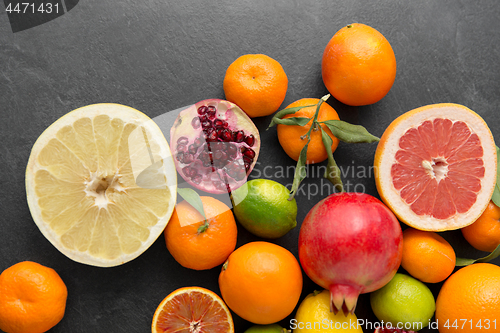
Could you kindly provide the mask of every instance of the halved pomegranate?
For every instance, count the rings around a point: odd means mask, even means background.
[[[210,193],[219,194],[231,192],[245,183],[257,160],[260,149],[260,138],[258,130],[251,120],[237,105],[225,100],[215,99],[209,99],[198,102],[180,113],[172,126],[170,136],[170,144],[177,170],[186,182],[197,188]]]

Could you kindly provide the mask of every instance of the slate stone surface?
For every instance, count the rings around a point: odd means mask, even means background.
[[[349,107],[333,99],[329,101],[343,120],[365,126],[371,133],[380,136],[393,119],[406,111],[426,104],[452,102],[465,105],[479,113],[489,125],[495,137],[500,137],[500,120],[498,116],[500,69],[498,60],[500,55],[500,3],[494,0],[474,1],[437,0],[433,1],[336,1],[314,0],[292,1],[279,0],[269,1],[179,1],[84,0],[66,2],[68,12],[47,23],[14,34],[4,7],[0,7],[0,271],[20,261],[31,260],[54,268],[68,285],[69,294],[65,318],[49,332],[149,332],[152,316],[158,304],[168,293],[181,286],[199,285],[220,293],[217,282],[220,267],[207,271],[197,272],[180,267],[169,254],[162,236],[139,258],[116,268],[96,268],[73,262],[57,251],[41,234],[32,220],[25,198],[24,173],[32,145],[45,128],[67,112],[84,105],[103,102],[121,103],[135,108],[154,118],[174,109],[208,98],[224,98],[222,83],[226,67],[241,54],[264,53],[278,60],[283,66],[289,78],[288,92],[283,107],[302,97],[321,97],[327,93],[321,78],[321,55],[328,41],[338,29],[352,22],[365,23],[379,30],[390,42],[396,55],[399,70],[393,88],[384,99],[373,105],[362,107]],[[271,118],[254,119],[263,139],[261,157],[252,177],[268,177],[285,184],[291,183],[294,174],[284,172],[295,164],[279,147],[275,130],[264,131]],[[336,162],[345,170],[344,181],[351,184],[350,190],[364,191],[377,196],[372,174],[357,174],[357,168],[371,166],[376,144],[341,145],[335,153]],[[320,176],[312,174],[304,183],[307,193],[297,195],[299,224],[313,205],[331,192],[331,187],[324,185]],[[475,258],[485,254],[469,247],[458,230],[443,234],[456,248],[458,256]],[[378,321],[371,311],[368,295],[361,295],[356,313],[358,317],[374,323]],[[298,227],[276,242],[297,255]],[[257,239],[239,227],[238,246]],[[236,332],[243,332],[250,324],[234,315]],[[303,297],[318,287],[305,277]],[[436,296],[441,284],[429,286]],[[292,315],[280,323],[288,328]]]

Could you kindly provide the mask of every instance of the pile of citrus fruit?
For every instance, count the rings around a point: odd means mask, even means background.
[[[500,209],[494,201],[497,177],[497,148],[487,124],[477,113],[459,104],[432,104],[404,113],[392,122],[379,140],[362,127],[344,122],[324,98],[303,98],[278,111],[287,94],[288,78],[279,62],[263,54],[247,54],[230,64],[224,76],[223,87],[227,101],[215,99],[201,101],[179,114],[171,130],[170,145],[157,125],[142,112],[119,104],[95,104],[72,111],[52,124],[35,142],[26,169],[27,200],[34,221],[45,237],[66,256],[81,263],[106,267],[119,265],[138,257],[163,233],[168,252],[180,265],[197,271],[221,267],[218,279],[220,293],[196,286],[186,286],[173,291],[162,300],[152,317],[152,333],[179,332],[203,333],[234,332],[234,314],[249,322],[247,332],[335,332],[364,332],[354,313],[358,294],[369,291],[373,313],[387,325],[376,332],[416,331],[435,322],[439,331],[500,332],[500,267],[485,262],[500,254]],[[354,23],[339,30],[325,48],[321,62],[323,82],[331,95],[346,105],[360,106],[376,103],[389,92],[396,78],[396,58],[389,42],[380,32],[366,25]],[[55,270],[32,262],[23,262],[6,269],[0,276],[0,329],[8,333],[46,332],[64,317],[68,289]],[[342,192],[342,180],[333,154],[340,143],[378,142],[374,160],[376,186],[382,202],[368,195],[342,194],[319,202],[306,217],[320,233],[301,230],[300,263],[291,251],[270,241],[285,236],[303,221],[296,221],[298,207],[294,195],[305,175],[305,165],[327,161],[325,177]],[[248,179],[264,144],[251,118],[269,116],[277,111],[269,127],[277,125],[278,142],[286,154],[297,163],[292,190],[270,179]],[[453,248],[439,232],[460,229],[468,242],[476,249],[493,253],[475,263],[457,257]],[[387,267],[361,266],[354,268],[353,251],[368,255],[388,250]],[[261,240],[249,242],[237,248],[238,224]],[[313,281],[331,290],[303,290],[302,267]],[[367,232],[358,232],[369,225],[372,231],[392,236],[378,239],[375,250]],[[427,284],[443,283],[436,300]],[[229,194],[231,207],[218,199],[209,194]],[[294,316],[288,328],[280,325],[287,316]],[[191,187],[177,187],[179,175]],[[303,291],[308,295],[299,303]],[[336,220],[335,228],[326,226]],[[403,233],[399,220],[406,225]]]

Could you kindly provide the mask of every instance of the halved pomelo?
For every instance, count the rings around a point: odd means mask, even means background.
[[[213,292],[207,289],[199,287],[184,287],[176,290],[171,293],[160,303],[155,312],[152,323],[152,333],[172,333],[176,332],[193,333],[234,333],[234,327],[231,313],[221,298]]]
[[[440,231],[458,229],[473,223],[488,205],[495,186],[497,163],[495,141],[485,121],[476,113],[462,105],[445,103],[425,106],[405,113],[393,121],[383,134],[377,148],[374,161],[376,186],[382,199],[393,211],[401,221],[415,228],[422,230]]]
[[[175,205],[177,181],[175,168],[168,144],[160,128],[146,115],[132,108],[117,104],[94,104],[77,109],[60,118],[43,132],[33,146],[26,170],[26,187],[28,203],[33,219],[45,237],[61,252],[75,261],[96,266],[114,266],[130,261],[145,251],[161,234],[170,218]]]

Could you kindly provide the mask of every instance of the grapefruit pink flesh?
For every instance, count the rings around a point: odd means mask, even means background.
[[[495,142],[486,122],[475,112],[460,104],[440,103],[421,107],[402,114],[389,125],[382,136],[375,153],[374,164],[376,186],[381,198],[401,221],[417,229],[432,231],[441,231],[458,229],[471,224],[480,216],[490,201],[496,182],[497,158]]]
[[[476,201],[477,194],[481,189],[481,180],[484,176],[483,151],[479,137],[462,121],[453,122],[448,119],[437,118],[432,121],[426,121],[416,128],[409,129],[399,140],[399,149],[396,154],[396,163],[392,164],[391,173],[394,186],[404,200],[417,215],[430,215],[439,219],[446,219],[458,213],[463,213],[469,210]]]

